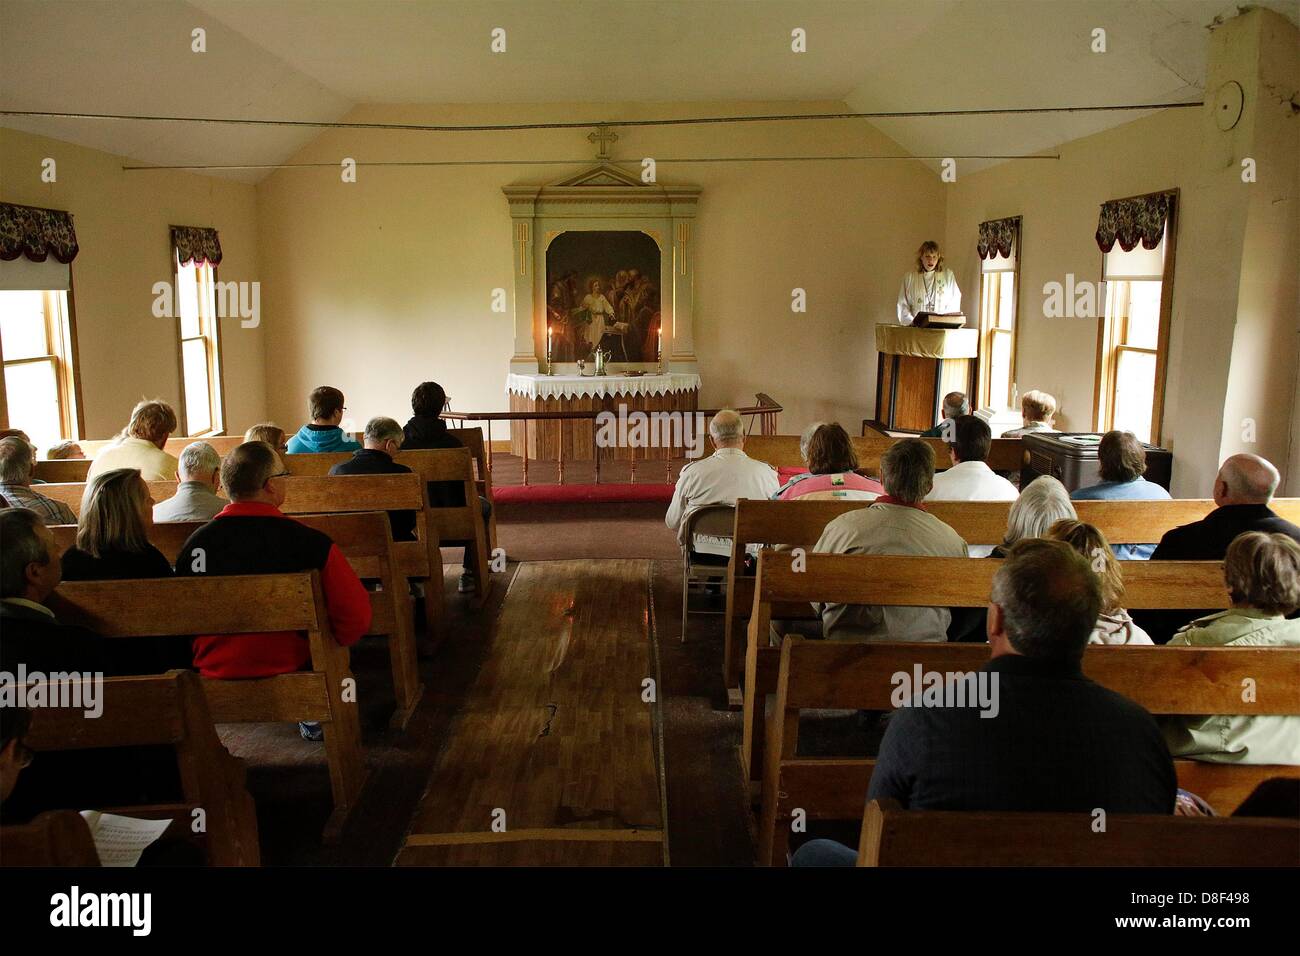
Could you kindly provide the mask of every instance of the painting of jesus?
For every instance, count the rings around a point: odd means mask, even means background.
[[[647,363],[656,362],[660,321],[660,250],[654,239],[640,231],[568,231],[555,238],[546,251],[547,281],[547,323],[551,333],[552,359],[556,362],[569,362],[592,357],[598,346],[610,353],[610,362]]]

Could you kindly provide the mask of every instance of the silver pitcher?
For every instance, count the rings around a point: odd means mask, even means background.
[[[612,356],[612,351],[604,351],[598,347],[594,350],[595,362],[595,376],[607,376],[606,363]]]

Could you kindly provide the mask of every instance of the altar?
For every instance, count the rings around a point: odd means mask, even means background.
[[[506,387],[512,412],[610,412],[619,416],[621,407],[628,412],[676,411],[691,412],[698,408],[700,377],[695,373],[670,372],[662,374],[629,375],[614,373],[604,376],[570,374],[510,373],[507,377]],[[511,428],[511,454],[536,460],[590,461],[596,457],[596,424],[593,418],[576,417],[568,419],[538,419],[529,421],[527,429],[516,427]],[[628,460],[634,450],[625,446],[599,449],[601,460]],[[636,460],[663,459],[668,456],[668,449],[661,447],[635,448]],[[679,449],[672,457],[682,457]]]

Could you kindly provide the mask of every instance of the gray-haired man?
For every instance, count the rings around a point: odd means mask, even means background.
[[[166,523],[211,520],[229,503],[217,495],[220,482],[221,457],[209,443],[196,441],[186,446],[179,456],[178,471],[180,483],[174,496],[155,505],[153,511],[155,523]]]
[[[967,543],[951,527],[925,511],[922,502],[932,489],[935,458],[929,443],[920,439],[903,439],[892,445],[881,458],[881,472],[886,495],[876,499],[869,507],[844,514],[828,523],[813,550],[818,553],[968,557]],[[813,606],[822,614],[824,636],[828,639],[924,642],[946,642],[951,615],[946,607],[890,607],[829,604]]]

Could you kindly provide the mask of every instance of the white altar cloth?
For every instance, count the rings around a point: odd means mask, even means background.
[[[525,374],[509,373],[505,391],[535,399],[625,395],[651,395],[698,390],[700,386],[700,375],[684,373],[649,374],[631,377],[615,374],[596,376]]]

